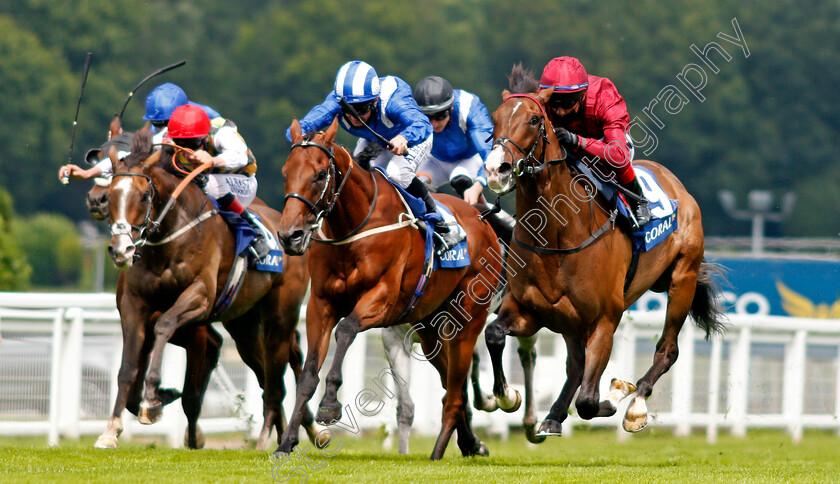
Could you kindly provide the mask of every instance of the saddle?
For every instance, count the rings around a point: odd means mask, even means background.
[[[651,211],[651,219],[649,223],[635,230],[631,228],[633,224],[630,217],[632,210],[627,200],[614,184],[606,181],[597,176],[583,161],[576,159],[567,162],[571,171],[585,176],[595,187],[596,191],[605,197],[612,211],[617,211],[619,226],[628,233],[633,245],[633,253],[648,251],[666,239],[668,235],[677,229],[677,212],[679,201],[668,197],[651,171],[643,167],[635,166],[633,168],[645,195],[649,202]]]

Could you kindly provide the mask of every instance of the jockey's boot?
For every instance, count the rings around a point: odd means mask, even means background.
[[[270,252],[271,248],[268,241],[268,236],[264,233],[261,225],[257,222],[252,213],[247,210],[243,210],[241,217],[255,230],[256,234],[250,245],[252,251],[258,260],[261,260],[267,256]]]
[[[460,242],[460,238],[456,232],[450,229],[449,225],[444,221],[443,214],[438,209],[436,204],[428,188],[420,179],[415,177],[406,189],[412,195],[421,199],[425,202],[427,213],[437,212],[441,218],[434,226],[434,231],[437,237],[440,242],[439,253],[445,252],[455,246]]]
[[[648,201],[645,197],[637,178],[634,178],[631,182],[623,186],[635,195],[626,197],[629,201],[638,227],[642,227],[648,223],[651,218],[651,214]]]

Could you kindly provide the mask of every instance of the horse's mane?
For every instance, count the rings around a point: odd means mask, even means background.
[[[132,141],[131,152],[124,160],[125,166],[129,168],[140,165],[138,164],[147,159],[152,153],[153,147],[151,141],[151,136],[147,129],[142,129],[135,134]]]
[[[510,91],[515,94],[532,93],[539,91],[539,83],[534,76],[533,71],[524,68],[521,63],[517,63],[513,67],[508,79],[509,81]]]

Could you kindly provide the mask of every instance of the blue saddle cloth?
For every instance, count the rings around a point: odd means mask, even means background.
[[[428,225],[425,234],[425,258],[427,262],[435,253],[433,236],[435,224],[442,219],[438,212],[427,212],[425,202],[421,199],[414,197],[398,184],[391,180],[383,169],[375,167],[398,191],[406,201],[414,217],[423,221]],[[435,200],[436,205],[446,214],[445,220],[450,226],[450,230],[458,230],[462,235],[462,240],[454,247],[434,258],[434,269],[443,268],[462,268],[470,265],[470,260],[467,245],[466,233],[451,213],[450,209],[440,202]]]
[[[254,228],[249,224],[238,214],[234,212],[221,210],[216,200],[210,197],[214,205],[227,224],[230,230],[234,233],[235,239],[235,253],[239,255],[248,250],[249,246],[257,234]],[[260,271],[275,272],[283,272],[283,265],[284,255],[280,247],[279,243],[275,238],[274,234],[270,234],[272,240],[268,241],[272,248],[271,252],[263,259],[256,261],[254,268]],[[261,222],[261,218],[254,211],[249,211]]]
[[[634,252],[643,252],[648,251],[666,239],[677,227],[677,218],[678,200],[671,199],[667,196],[653,173],[644,167],[633,166],[637,178],[649,203],[651,211],[651,221],[644,226],[628,232],[632,242]],[[592,182],[598,193],[602,194],[612,206],[617,206],[620,215],[631,227],[630,209],[625,198],[617,192],[615,187],[602,181],[585,163],[579,160],[570,161],[571,167],[585,176]]]

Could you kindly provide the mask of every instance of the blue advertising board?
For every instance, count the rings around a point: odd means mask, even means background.
[[[724,300],[729,312],[744,314],[763,314],[809,318],[823,318],[840,319],[840,261],[796,259],[747,258],[715,258],[710,260],[725,267],[728,283],[722,286]],[[647,293],[630,309],[658,309],[665,301],[664,296]]]

